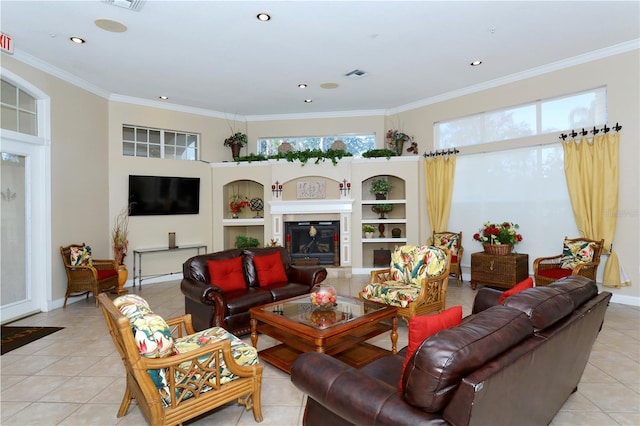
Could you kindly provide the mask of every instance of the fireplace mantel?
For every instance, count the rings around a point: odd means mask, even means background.
[[[269,201],[272,215],[295,214],[307,214],[330,213],[351,213],[354,200],[352,199],[334,199],[324,200],[301,200],[279,201],[277,200]]]

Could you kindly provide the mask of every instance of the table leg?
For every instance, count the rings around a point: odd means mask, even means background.
[[[395,315],[392,319],[391,341],[392,343],[392,353],[395,354],[397,353],[397,345],[398,335],[397,331],[398,319]]]
[[[251,333],[251,342],[253,347],[257,349],[258,336],[257,329],[257,325],[258,321],[256,319],[252,318],[250,319]]]

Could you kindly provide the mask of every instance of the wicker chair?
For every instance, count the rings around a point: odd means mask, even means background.
[[[95,298],[96,308],[98,304],[97,296],[100,292],[116,290],[118,286],[118,274],[116,261],[111,259],[99,259],[91,258],[90,264],[80,265],[72,265],[71,260],[71,255],[72,249],[87,249],[85,243],[80,244],[74,244],[64,247],[60,246],[60,251],[64,265],[67,278],[67,286],[63,308],[66,308],[68,298],[86,295],[87,299],[92,292]]]
[[[141,355],[133,333],[130,321],[114,304],[104,292],[98,296],[110,334],[124,364],[126,375],[126,388],[117,416],[121,417],[126,414],[130,406],[132,399],[136,399],[142,413],[150,425],[173,425],[180,424],[235,400],[252,410],[255,421],[262,422],[260,394],[263,367],[259,362],[252,365],[240,365],[234,360],[229,339],[203,344],[195,349],[162,358],[148,358]],[[191,321],[191,314],[165,321],[175,339],[188,338],[195,333]],[[158,389],[151,378],[150,371],[164,370],[168,384],[167,396],[161,398]],[[237,377],[230,381],[223,382],[223,368],[218,368],[223,360],[228,371]],[[176,379],[181,375],[182,380]]]
[[[398,307],[398,316],[408,323],[409,319],[414,316],[442,312],[445,308],[446,296],[450,271],[451,252],[445,248],[430,246],[399,246],[393,252],[391,258],[391,264],[389,268],[374,270],[370,272],[370,282],[360,293],[361,298],[392,305]],[[401,269],[407,271],[406,275]],[[429,252],[425,257],[424,252]]]
[[[462,243],[462,232],[455,233],[457,232],[446,231],[436,232],[434,230],[432,237],[432,243],[434,246],[446,248],[451,251],[450,274],[456,278],[458,287],[461,286],[463,277],[460,264],[464,250]]]
[[[569,239],[565,236],[563,253],[555,256],[543,257],[535,259],[533,265],[536,286],[546,286],[559,279],[572,275],[582,275],[595,281],[598,267],[602,250],[604,244],[604,240],[593,240],[585,238],[579,238]]]

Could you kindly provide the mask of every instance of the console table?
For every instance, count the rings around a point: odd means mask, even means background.
[[[136,281],[136,277],[138,280],[138,288],[141,289],[143,279],[142,272],[142,255],[154,253],[187,250],[196,250],[198,255],[200,254],[200,250],[203,249],[205,254],[207,250],[207,245],[201,244],[195,244],[193,245],[183,245],[172,248],[167,247],[139,249],[133,250],[133,284],[135,289]],[[168,275],[172,275],[180,272],[172,272],[168,273],[160,274],[149,276],[150,277],[156,277]],[[136,271],[136,264],[138,265],[137,272]]]

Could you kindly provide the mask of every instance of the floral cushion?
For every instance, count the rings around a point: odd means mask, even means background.
[[[595,248],[593,242],[583,241],[577,241],[569,242],[565,239],[563,250],[563,256],[561,260],[561,268],[566,269],[573,269],[580,264],[592,262]]]
[[[458,235],[460,234],[454,233],[450,233],[435,233],[434,238],[433,245],[437,247],[442,247],[446,248],[451,251],[452,256],[456,256],[458,251]]]
[[[417,299],[421,290],[421,279],[425,277],[435,277],[441,275],[446,268],[446,253],[435,246],[415,246],[409,245],[396,248],[392,254],[390,269],[392,280],[381,283],[369,283],[362,291],[363,298],[403,308]],[[427,301],[430,301],[431,293],[427,294]],[[437,293],[432,296],[437,298]]]
[[[70,264],[73,266],[88,266],[92,265],[91,252],[91,247],[85,245],[81,247],[72,247],[70,250]]]

